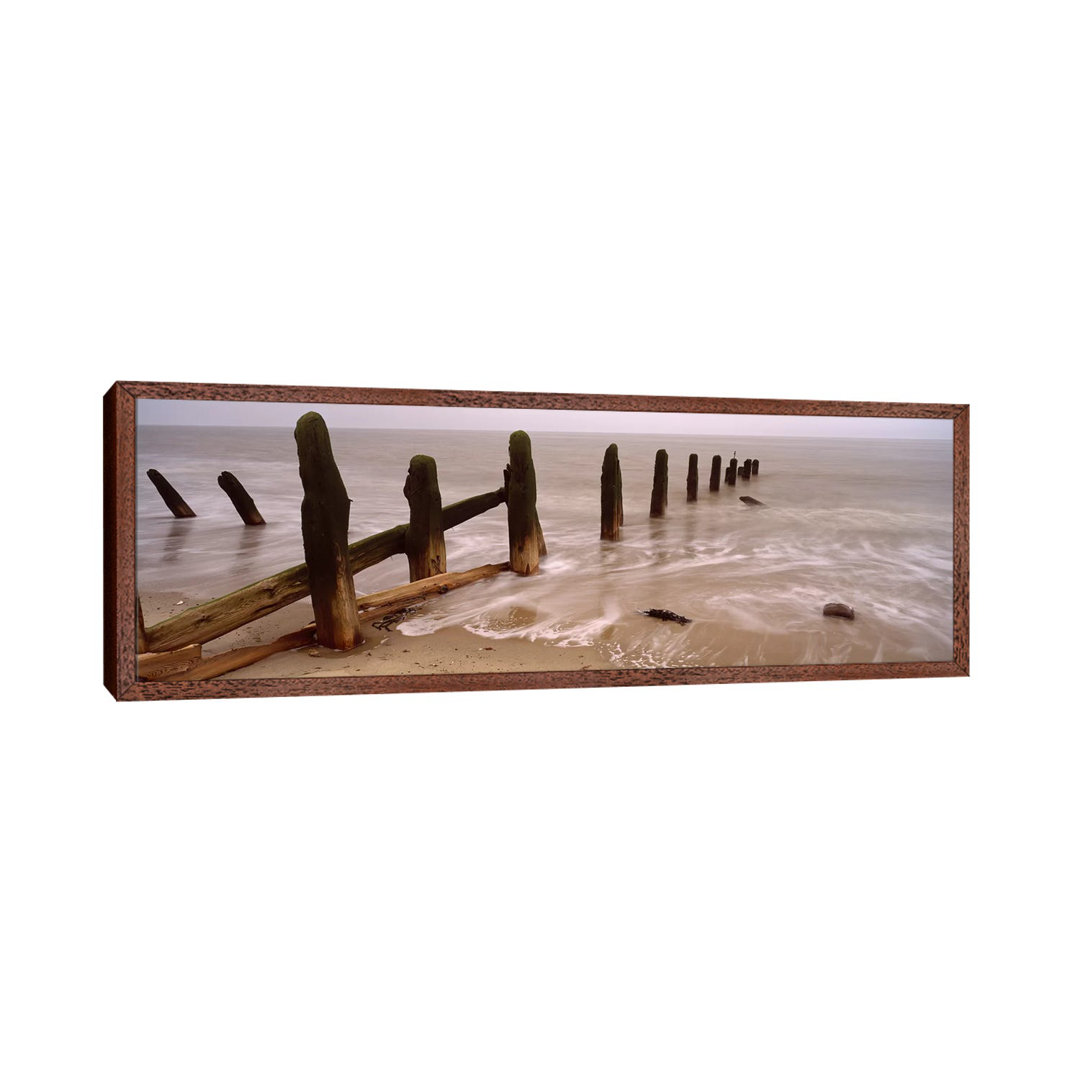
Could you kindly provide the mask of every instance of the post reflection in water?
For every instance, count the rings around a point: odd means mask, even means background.
[[[160,560],[166,563],[178,562],[185,551],[192,524],[198,519],[192,518],[181,518],[170,517],[168,527],[162,538]]]
[[[266,543],[266,536],[271,525],[261,526],[242,526],[235,531],[237,537],[234,552],[233,568],[240,576],[249,575],[253,581],[261,574],[260,552]]]

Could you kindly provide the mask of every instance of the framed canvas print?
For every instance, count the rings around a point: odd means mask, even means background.
[[[635,685],[670,683],[957,676],[968,672],[968,409],[966,405],[620,396],[119,382],[105,394],[105,684],[119,700],[168,698]]]

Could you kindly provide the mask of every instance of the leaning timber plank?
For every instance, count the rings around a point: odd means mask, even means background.
[[[357,606],[362,611],[371,608],[379,608],[391,604],[408,604],[432,595],[442,594],[450,590],[497,574],[510,569],[509,561],[498,564],[487,564],[465,571],[443,573],[357,598]]]
[[[367,595],[358,600],[360,623],[371,623],[412,608],[433,595],[439,595],[456,588],[510,569],[510,563],[490,564],[467,571],[438,575],[441,580],[429,579]]]
[[[156,681],[167,679],[187,670],[201,659],[202,645],[196,644],[184,648],[164,653],[142,653],[137,656],[137,664],[138,678],[149,681]]]
[[[209,658],[175,677],[173,681],[204,681],[249,665],[277,653],[291,650],[316,643],[314,622],[305,627],[265,644],[230,650]]]
[[[205,643],[302,599],[309,594],[309,578],[306,564],[300,564],[164,620],[146,629],[147,650],[167,651],[194,643]],[[355,542],[348,547],[350,573],[355,574],[394,555],[405,553],[406,523]],[[501,489],[462,500],[443,508],[443,530],[457,526],[505,502],[505,489]]]

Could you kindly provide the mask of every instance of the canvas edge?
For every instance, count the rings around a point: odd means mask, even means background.
[[[964,405],[953,419],[954,474],[953,478],[954,498],[953,528],[954,622],[953,632],[954,662],[965,676],[970,674],[970,472],[970,406]]]
[[[135,630],[135,467],[136,397],[122,384],[116,382],[105,394],[103,400],[103,465],[104,481],[103,544],[104,580],[103,585],[104,685],[116,699],[127,699],[136,682]]]
[[[689,396],[671,396],[361,387],[155,382],[125,382],[124,387],[133,397],[164,400],[253,401],[340,404],[377,404],[422,406],[620,411],[803,415],[952,419],[967,406],[937,403],[865,402],[767,398],[732,398]]]
[[[117,700],[130,701],[529,689],[584,688],[758,682],[950,677],[969,675],[968,576],[969,405],[874,402],[839,402],[786,399],[704,398],[366,388],[274,386],[239,384],[116,382],[104,396],[104,563],[105,685]],[[953,661],[934,662],[702,668],[628,669],[581,672],[476,673],[415,676],[336,676],[307,679],[217,679],[204,683],[137,682],[136,675],[135,630],[135,440],[136,398],[174,399],[499,407],[612,411],[671,411],[806,415],[878,416],[953,419],[954,554]]]
[[[859,680],[936,678],[962,676],[968,674],[952,661],[932,662],[740,667],[722,668],[668,668],[579,671],[438,674],[386,676],[344,676],[267,679],[218,679],[196,683],[149,682],[133,684],[123,700],[220,699],[242,697],[277,697],[547,689],[575,689],[771,682],[829,682]]]

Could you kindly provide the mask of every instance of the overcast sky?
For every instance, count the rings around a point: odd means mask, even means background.
[[[902,419],[870,417],[821,417],[721,414],[657,413],[421,406],[357,405],[263,402],[221,402],[138,399],[137,422],[142,425],[251,426],[293,427],[302,414],[315,408],[331,427],[449,430],[511,430],[679,434],[747,434],[760,435],[949,439],[952,435],[952,420]]]

